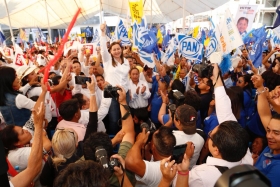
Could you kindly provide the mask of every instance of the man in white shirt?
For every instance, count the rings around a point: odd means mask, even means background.
[[[189,169],[191,169],[196,163],[199,157],[202,148],[204,144],[204,140],[202,136],[196,132],[197,130],[196,128],[197,114],[196,110],[191,106],[186,104],[178,107],[175,112],[174,117],[174,123],[178,130],[174,130],[173,133],[176,139],[176,145],[186,144],[188,141],[193,142],[193,143],[195,147],[194,154],[191,159]]]
[[[221,171],[225,169],[229,169],[235,166],[243,164],[252,164],[254,160],[247,158],[251,156],[248,151],[249,138],[247,132],[241,126],[237,121],[231,110],[231,102],[228,96],[225,91],[219,72],[218,66],[216,63],[214,67],[212,80],[214,81],[215,92],[216,110],[218,120],[220,125],[219,125],[209,133],[208,144],[209,150],[214,157],[208,157],[205,164],[193,167],[189,174],[184,174],[184,177],[180,174],[177,175],[177,184],[175,179],[172,184],[176,184],[176,186],[182,186],[182,181],[186,181],[186,177],[188,176],[188,186],[193,187],[199,187],[214,186],[217,180],[221,175]],[[186,173],[189,167],[187,163],[183,170],[179,170],[180,173]],[[191,158],[183,158],[189,160]]]

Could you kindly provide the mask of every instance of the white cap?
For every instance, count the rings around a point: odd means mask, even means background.
[[[211,54],[209,58],[210,62],[213,63],[217,63],[219,65],[222,61],[222,56],[220,52],[215,52]]]

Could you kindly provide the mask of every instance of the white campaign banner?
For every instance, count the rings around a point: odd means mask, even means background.
[[[257,11],[258,9],[258,5],[239,5],[236,15],[235,22],[239,32],[242,37],[246,35],[248,31],[251,31],[253,22]]]
[[[223,53],[228,53],[244,44],[238,30],[231,16],[229,9],[227,9],[225,13],[225,16],[220,28],[221,28],[221,38],[220,38],[222,45],[222,49]]]

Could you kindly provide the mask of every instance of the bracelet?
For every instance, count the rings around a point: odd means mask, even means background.
[[[90,96],[95,96],[97,94],[95,93],[91,93]]]
[[[184,172],[178,171],[179,176],[180,175],[185,175],[183,176],[189,175],[189,171]]]
[[[259,90],[256,90],[256,95],[259,95],[269,90],[267,89],[269,88],[265,87],[263,88],[265,89],[260,92],[257,91]]]

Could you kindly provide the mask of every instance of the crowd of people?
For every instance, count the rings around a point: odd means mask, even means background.
[[[101,24],[100,47],[96,47],[97,57],[93,58],[83,46],[79,51],[71,49],[55,63],[48,73],[48,81],[44,82],[45,68],[50,59],[50,54],[56,55],[59,43],[48,47],[49,51],[40,51],[33,46],[32,53],[26,55],[27,65],[18,67],[12,66],[12,60],[0,53],[0,101],[1,123],[0,137],[1,169],[1,186],[22,187],[30,186],[65,187],[105,187],[109,186],[164,187],[174,186],[179,187],[213,187],[223,172],[236,166],[246,164],[253,165],[270,180],[272,187],[277,187],[280,183],[278,175],[280,165],[280,57],[274,53],[278,51],[271,48],[263,53],[262,71],[256,68],[248,57],[247,49],[242,47],[242,55],[232,58],[232,69],[222,74],[218,65],[207,62],[211,72],[203,73],[193,69],[194,61],[178,55],[178,51],[174,55],[174,65],[170,66],[154,57],[155,68],[151,68],[143,63],[137,53],[132,51],[130,46],[123,46],[118,42],[108,43],[106,35],[106,24]],[[179,159],[174,157],[177,148],[184,149]]]

